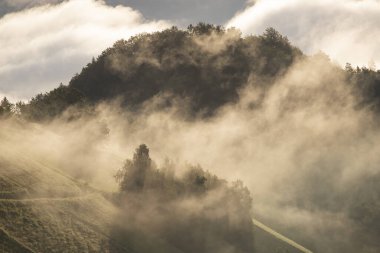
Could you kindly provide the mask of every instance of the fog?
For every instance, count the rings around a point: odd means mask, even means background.
[[[360,211],[363,205],[375,211],[377,191],[374,184],[367,184],[370,178],[376,180],[379,176],[379,147],[380,133],[377,127],[378,120],[368,109],[355,107],[356,95],[345,77],[345,73],[340,67],[333,64],[322,54],[298,60],[286,74],[277,78],[272,86],[265,88],[265,81],[253,75],[240,93],[239,102],[222,107],[213,118],[201,119],[188,119],[181,115],[182,105],[179,101],[169,108],[156,110],[156,106],[165,94],[155,97],[136,113],[127,111],[120,106],[118,100],[108,103],[99,104],[93,111],[85,112],[72,108],[59,118],[43,123],[32,123],[19,119],[2,120],[0,127],[1,148],[14,155],[28,155],[48,165],[62,170],[79,179],[90,182],[92,186],[105,191],[117,191],[117,185],[113,177],[118,169],[123,166],[125,159],[130,158],[138,145],[144,143],[150,148],[152,158],[160,166],[168,158],[175,162],[179,175],[186,164],[198,164],[218,176],[230,180],[242,180],[249,189],[253,198],[253,214],[264,222],[285,233],[307,247],[318,252],[377,252],[380,247],[376,241],[379,233],[376,215],[371,215],[371,211]]]

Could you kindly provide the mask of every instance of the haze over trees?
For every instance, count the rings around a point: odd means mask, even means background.
[[[0,137],[21,148],[32,144],[32,149],[40,148],[57,159],[51,164],[67,166],[66,172],[76,179],[68,182],[77,186],[80,192],[94,191],[74,180],[90,181],[91,172],[99,163],[104,165],[103,156],[125,146],[143,142],[154,146],[153,152],[181,149],[192,158],[205,160],[220,155],[221,164],[229,160],[228,175],[239,176],[256,171],[256,166],[263,167],[254,182],[262,183],[274,180],[273,192],[281,194],[259,193],[270,198],[261,200],[280,212],[273,220],[295,223],[299,220],[305,224],[292,229],[282,228],[309,245],[324,252],[353,252],[364,248],[371,253],[379,249],[380,200],[379,189],[380,175],[376,166],[376,146],[379,136],[377,128],[380,105],[380,71],[370,67],[337,66],[323,53],[310,56],[304,54],[273,28],[269,28],[261,35],[242,36],[239,30],[201,23],[183,30],[173,27],[160,32],[138,35],[126,40],[120,40],[91,61],[66,86],[62,84],[52,91],[37,95],[27,102],[10,103],[6,97],[0,101],[0,121],[10,123],[0,133]],[[254,252],[251,215],[252,205],[259,204],[240,181],[228,182],[197,166],[188,166],[184,169],[170,162],[159,166],[151,159],[147,145],[141,145],[117,173],[116,178],[119,187],[116,195],[105,194],[98,203],[106,203],[122,213],[116,218],[117,223],[106,236],[98,231],[105,224],[97,225],[95,231],[85,225],[91,233],[75,248],[76,241],[69,235],[73,249],[86,248],[94,234],[103,241],[95,243],[97,249],[110,246],[104,240],[126,241],[128,246],[137,241],[152,241],[151,249],[161,244],[163,252],[173,246],[175,252]],[[51,179],[61,176],[48,176],[42,163],[31,161],[41,180],[45,180],[43,189],[52,192]],[[21,129],[20,124],[31,130],[23,145],[11,138]],[[8,179],[18,175],[10,173],[3,176],[0,169],[0,179],[15,188],[21,187]],[[25,179],[20,191],[23,194],[36,186]],[[104,219],[104,214],[95,214],[94,208],[85,223],[91,225],[91,219]],[[78,199],[70,200],[69,211],[75,210]],[[57,142],[44,141],[48,138],[66,143],[58,149]],[[14,149],[4,147],[3,159]],[[11,164],[0,161],[1,168],[13,168]],[[21,166],[20,174],[28,175],[28,168]],[[6,202],[4,209],[8,213],[13,202]],[[38,224],[25,218],[30,228]],[[60,213],[52,207],[53,218]],[[240,174],[238,165],[243,166],[245,171]],[[81,206],[87,210],[89,205],[90,201]],[[261,209],[269,215],[271,209]],[[124,252],[120,248],[109,252]],[[45,247],[40,242],[38,249]],[[5,191],[4,196],[12,195]],[[78,226],[73,231],[82,229]]]
[[[210,116],[223,105],[236,102],[239,97],[239,91],[246,86],[251,77],[264,84],[260,89],[266,90],[273,84],[274,80],[286,72],[293,63],[298,59],[307,57],[297,48],[291,45],[287,38],[278,33],[274,28],[268,28],[262,35],[242,37],[240,31],[232,28],[228,29],[218,26],[201,23],[195,26],[190,25],[187,30],[181,30],[175,27],[159,32],[138,35],[126,40],[120,40],[86,65],[79,74],[75,75],[67,86],[61,85],[57,88],[44,94],[39,94],[33,98],[26,104],[19,104],[17,110],[29,119],[38,120],[50,119],[59,115],[71,106],[81,107],[85,104],[92,105],[102,101],[108,101],[118,98],[122,105],[130,110],[136,111],[148,101],[156,100],[156,107],[165,108],[180,103],[184,114],[191,116]],[[367,68],[353,68],[347,64],[346,72],[348,81],[355,87],[358,97],[358,105],[363,106],[369,106],[378,110],[378,104],[380,76],[380,72]],[[333,65],[332,61],[325,63]]]
[[[5,97],[1,100],[0,105],[0,116],[3,117],[7,117],[11,115],[12,113],[13,108],[14,106],[10,103],[6,97]]]
[[[206,116],[212,115],[219,107],[227,103],[236,102],[239,96],[239,91],[247,82],[249,77],[254,74],[270,82],[277,74],[282,74],[297,58],[302,56],[301,51],[290,44],[288,40],[272,28],[268,29],[263,35],[242,37],[240,31],[207,24],[201,23],[195,26],[190,25],[187,30],[181,30],[175,27],[163,31],[150,34],[141,34],[126,40],[120,40],[83,68],[81,72],[73,77],[68,86],[61,86],[48,93],[35,96],[29,103],[20,108],[23,114],[27,117],[36,120],[47,119],[60,114],[70,106],[80,105],[84,102],[91,104],[119,98],[123,106],[131,110],[137,110],[148,100],[159,99],[159,106],[164,108],[176,103],[180,103],[185,113],[191,116],[197,115]]]
[[[150,158],[147,146],[143,144],[136,149],[132,160],[127,160],[116,176],[120,189],[119,204],[124,208],[125,212],[122,219],[127,224],[130,231],[141,230],[145,233],[152,233],[184,252],[254,252],[253,237],[253,224],[251,218],[252,199],[248,190],[239,180],[230,184],[199,167],[190,167],[182,176],[176,176],[172,163],[168,162],[165,167],[158,169]]]

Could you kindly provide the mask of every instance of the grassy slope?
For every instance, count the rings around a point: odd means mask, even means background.
[[[0,248],[0,252],[10,252],[27,253],[31,253],[34,251],[32,250],[18,241],[14,238],[12,237],[6,232],[2,229],[0,229],[0,243],[1,241]]]
[[[137,233],[127,237],[114,233],[118,209],[98,192],[64,175],[58,170],[49,167],[23,154],[18,154],[0,148],[0,252],[167,252],[180,253],[179,251],[154,238],[149,238]],[[157,251],[157,244],[161,250]]]

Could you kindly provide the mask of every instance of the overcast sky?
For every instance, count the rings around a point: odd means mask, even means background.
[[[201,21],[240,28],[244,34],[261,34],[266,27],[272,26],[288,37],[293,44],[310,54],[320,51],[327,53],[335,61],[342,65],[349,61],[354,65],[365,66],[372,60],[380,67],[380,0],[257,0],[255,4],[247,0],[108,0],[104,1],[90,0],[0,0],[0,97],[5,95],[14,100],[27,100],[37,93],[47,91],[62,83],[67,84],[71,77],[95,56],[118,39],[125,38],[137,33],[161,30],[172,25],[183,26]]]

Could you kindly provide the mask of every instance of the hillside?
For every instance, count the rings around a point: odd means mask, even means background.
[[[116,225],[118,209],[98,191],[67,176],[59,170],[44,165],[42,161],[37,161],[25,154],[16,154],[11,151],[7,151],[1,148],[0,163],[0,252],[144,252],[171,252],[181,252],[156,239],[136,232],[126,237],[121,228]]]
[[[1,189],[0,210],[1,214],[0,223],[2,234],[2,246],[5,252],[18,252],[20,247],[26,252],[62,252],[62,248],[68,251],[95,252],[108,245],[108,238],[103,230],[106,226],[110,227],[112,214],[116,210],[103,197],[90,189],[76,182],[57,170],[49,168],[40,162],[21,154],[17,154],[17,159],[13,159],[14,153],[2,150],[0,160],[0,171]]]

